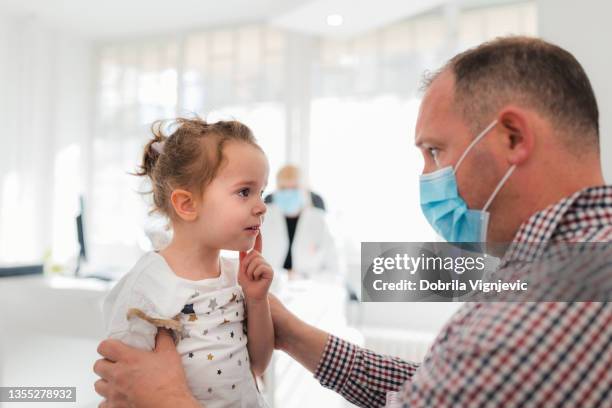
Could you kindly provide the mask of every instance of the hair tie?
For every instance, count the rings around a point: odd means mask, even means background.
[[[164,150],[164,142],[162,141],[157,141],[153,143],[152,144],[151,146],[153,150],[155,150],[158,154],[162,154]]]

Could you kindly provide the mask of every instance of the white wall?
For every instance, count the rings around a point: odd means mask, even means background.
[[[602,150],[601,154],[604,174],[608,183],[612,183],[612,55],[610,51],[610,40],[612,36],[612,26],[609,21],[612,10],[612,3],[605,0],[538,0],[538,33],[544,39],[550,41],[570,51],[584,67],[590,79],[598,101],[600,113],[600,134]]]
[[[92,77],[91,48],[89,41],[30,17],[8,14],[0,9],[0,107],[0,248],[0,262],[39,262],[47,250],[51,249],[55,229],[69,230],[75,223],[69,216],[64,225],[58,222],[58,216],[70,210],[63,200],[66,191],[77,189],[78,178],[65,177],[69,167],[73,174],[79,174],[79,145],[89,133]],[[72,155],[55,156],[71,144],[75,145]]]

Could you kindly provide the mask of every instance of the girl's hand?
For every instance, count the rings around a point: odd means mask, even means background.
[[[241,251],[239,255],[239,264],[238,283],[240,284],[247,299],[259,301],[267,299],[267,294],[273,278],[273,269],[261,255],[262,247],[262,236],[260,231],[257,236],[253,250],[248,253]]]

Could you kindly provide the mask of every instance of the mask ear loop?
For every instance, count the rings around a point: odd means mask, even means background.
[[[487,126],[468,146],[463,153],[457,162],[457,163],[454,168],[454,172],[456,173],[459,167],[462,162],[474,145],[480,141],[497,123],[497,120],[495,120]]]
[[[515,164],[511,166],[511,167],[500,181],[497,186],[488,200],[485,204],[482,210],[484,212],[486,212],[488,208],[491,204],[493,200],[498,193],[501,189],[507,180],[511,175],[516,168],[516,164]]]

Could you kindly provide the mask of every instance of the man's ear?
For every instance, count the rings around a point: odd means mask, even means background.
[[[171,198],[171,202],[175,212],[182,220],[187,221],[193,221],[197,218],[196,203],[191,192],[181,189],[176,189],[172,191]]]
[[[535,145],[535,135],[532,117],[532,113],[515,106],[506,106],[500,112],[498,116],[498,125],[504,135],[504,147],[507,157],[509,163],[513,165],[520,164],[527,160],[532,153]]]

